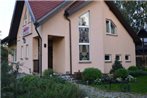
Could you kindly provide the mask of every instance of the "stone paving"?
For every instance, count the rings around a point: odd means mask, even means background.
[[[96,88],[85,85],[79,84],[77,84],[79,88],[83,91],[84,91],[85,94],[87,94],[87,98],[147,98],[147,95],[134,94],[121,92],[111,92],[100,90]]]

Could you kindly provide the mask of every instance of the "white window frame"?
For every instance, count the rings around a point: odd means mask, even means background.
[[[112,62],[112,55],[110,54],[105,54],[104,58],[105,62]],[[107,60],[106,61],[105,56],[109,56],[109,60]]]
[[[116,54],[115,58],[116,60],[116,56],[119,56],[119,60],[117,61],[122,61],[122,58],[120,54]]]
[[[106,34],[115,35],[117,35],[117,28],[113,21],[110,19],[106,19],[105,23],[106,25]],[[111,23],[115,28],[115,30],[113,34],[112,32]],[[108,26],[109,32],[107,32],[107,23],[106,23],[108,20]]]
[[[84,26],[80,26],[82,25],[78,24],[78,30],[79,32],[79,28],[89,28],[88,36],[89,42],[85,43],[79,42],[79,50],[80,48],[80,46],[84,45],[89,46],[89,52],[88,50],[89,54],[89,60],[80,60],[80,50],[79,51],[79,62],[90,62],[91,57],[90,56],[90,32],[89,34],[90,30],[90,11],[85,12],[84,14],[80,15],[79,20],[80,22],[80,17],[86,14],[88,14],[88,19],[89,17],[88,21],[88,25]],[[80,31],[79,33],[79,38],[80,38]],[[78,21],[78,23],[79,23],[79,22]],[[78,39],[78,40],[79,40],[79,39]]]
[[[125,56],[125,60],[126,62],[130,62],[131,61],[131,57],[130,54],[126,54]],[[128,56],[128,60],[126,60],[126,56]]]

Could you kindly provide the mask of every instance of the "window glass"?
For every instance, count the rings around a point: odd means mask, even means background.
[[[89,38],[89,12],[86,13],[80,16],[79,21],[79,60],[82,61],[90,60],[89,47],[90,47]]]
[[[110,20],[106,20],[106,32],[109,34],[116,34],[116,27],[114,23]]]
[[[81,27],[80,29],[79,27],[79,31],[80,35],[78,36],[80,36],[79,41],[81,43],[89,43],[89,33],[88,35],[89,31],[89,28],[85,28]]]
[[[23,46],[21,46],[21,60],[23,57]]]
[[[29,48],[27,44],[26,46],[26,58],[30,57],[29,56]]]
[[[80,60],[89,60],[89,45],[81,45],[79,46],[80,52]]]
[[[106,21],[106,32],[110,32],[109,29],[109,21]]]
[[[116,60],[121,61],[121,55],[116,55],[115,59],[118,59]]]
[[[126,61],[130,61],[130,55],[125,55],[125,59]]]
[[[106,54],[105,57],[105,61],[111,61],[111,55],[110,54]]]
[[[79,26],[89,26],[89,12],[86,13],[81,16],[80,15]]]

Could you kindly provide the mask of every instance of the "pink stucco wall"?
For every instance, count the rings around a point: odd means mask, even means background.
[[[72,47],[72,65],[73,73],[79,71],[83,71],[85,68],[90,67],[94,67],[100,69],[103,73],[108,73],[111,68],[111,66],[114,62],[114,58],[116,54],[121,54],[122,56],[122,63],[126,68],[131,65],[135,65],[135,45],[132,39],[119,21],[113,14],[109,9],[106,4],[102,1],[93,1],[92,3],[81,9],[80,10],[69,17],[71,21]],[[50,37],[53,41],[53,70],[56,72],[61,73],[65,73],[70,71],[70,64],[69,43],[69,24],[67,20],[66,20],[64,16],[64,12],[65,8],[64,8],[50,19],[49,19],[42,25],[38,28],[42,38],[42,70],[48,69],[48,44],[48,40]],[[17,38],[17,61],[19,61],[24,64],[21,71],[24,72],[29,73],[29,69],[33,70],[33,61],[34,59],[38,59],[38,50],[37,33],[36,33],[32,22],[28,23],[28,25],[31,29],[32,34],[25,37],[26,41],[24,45],[22,38],[23,21],[24,13],[26,9],[26,6],[24,6],[23,13],[22,15],[18,33]],[[90,30],[89,34],[90,42],[90,61],[88,62],[80,62],[79,59],[79,33],[78,28],[79,18],[80,16],[89,11],[90,13]],[[105,23],[106,19],[111,19],[115,24],[117,28],[117,36],[112,36],[106,35]],[[20,58],[21,58],[21,46],[25,47],[27,44],[29,47],[29,58],[26,60],[24,56],[22,61]],[[110,63],[105,63],[104,58],[105,53],[106,54],[112,54],[112,62]],[[131,56],[131,62],[127,63],[124,60],[124,55],[126,54],[130,54]],[[43,47],[46,43],[47,47]]]

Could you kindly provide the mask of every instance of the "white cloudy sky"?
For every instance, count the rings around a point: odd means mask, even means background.
[[[0,35],[0,39],[2,39],[6,37],[8,35],[11,21],[14,8],[15,4],[15,0],[0,0],[0,14],[1,12],[0,17],[0,31],[1,31]]]

